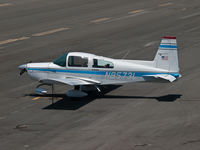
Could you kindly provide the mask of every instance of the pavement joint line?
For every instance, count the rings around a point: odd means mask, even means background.
[[[200,29],[199,25],[198,27],[196,27],[186,30],[186,32],[190,32]]]
[[[31,37],[24,36],[22,37],[12,39],[4,40],[5,41],[0,41],[0,45],[11,43],[13,42],[25,40],[30,38]]]
[[[120,20],[129,18],[133,17],[144,14],[150,11],[143,11],[133,14],[131,14],[124,16],[113,19],[106,21],[103,23],[107,23],[115,21],[119,21]]]
[[[186,19],[200,15],[200,12],[197,12],[195,13],[181,17],[181,19]]]
[[[55,33],[58,32],[65,31],[63,30],[67,30],[70,28],[66,27],[61,27],[63,28],[59,28],[46,31],[38,33],[32,34],[32,36],[37,36],[35,37],[39,36],[42,36]]]
[[[0,119],[1,120],[5,119],[7,117],[5,116],[1,116]]]
[[[168,3],[159,4],[160,7],[163,7],[168,6],[174,4],[172,2],[168,2]]]
[[[136,10],[128,12],[130,14],[134,14],[145,11],[146,10],[141,9],[137,9],[139,10]]]
[[[11,6],[13,4],[9,3],[2,3],[1,5],[0,3],[0,7]]]
[[[105,17],[103,18],[101,18],[89,21],[92,23],[97,23],[109,20],[112,18]]]
[[[14,114],[19,112],[20,111],[16,110],[12,112],[10,113],[13,114]]]
[[[145,47],[148,47],[153,45],[156,44],[157,41],[152,41],[147,43],[143,46]]]
[[[0,49],[6,48],[4,47],[0,47]]]
[[[128,55],[130,52],[130,50],[127,50],[127,52],[125,54],[122,58],[123,59],[125,59]]]
[[[120,55],[120,57],[123,53],[124,55],[124,51],[121,51],[113,53],[110,57],[114,57]],[[126,51],[125,50],[125,52],[126,52]]]
[[[42,97],[36,97],[31,100],[37,100],[41,98]]]

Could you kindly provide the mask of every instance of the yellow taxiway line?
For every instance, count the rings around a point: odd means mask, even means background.
[[[5,41],[0,41],[0,45],[6,44],[18,41],[29,39],[31,37],[29,37],[23,36],[25,37],[21,37],[12,39],[4,40]]]
[[[1,5],[0,3],[0,7],[3,7],[13,5],[10,3],[2,3]]]
[[[40,99],[40,97],[36,97],[31,100],[36,100]]]
[[[139,10],[130,11],[129,14],[134,14],[142,12],[144,12],[144,10],[142,9],[137,9]]]
[[[59,28],[47,31],[33,34],[32,36],[42,36],[46,35],[51,34],[62,31],[70,29],[67,27],[61,27],[63,28]]]
[[[90,21],[92,23],[97,23],[105,21],[110,20],[110,18],[104,17],[105,18],[101,18]]]
[[[174,4],[171,2],[167,2],[169,3],[165,3],[158,5],[161,7],[168,6]]]

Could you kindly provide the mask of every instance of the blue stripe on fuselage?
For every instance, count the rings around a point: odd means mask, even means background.
[[[177,45],[160,45],[160,48],[177,48]]]
[[[107,74],[106,73],[106,71],[90,71],[86,70],[88,71],[82,70],[66,70],[56,69],[52,69],[38,68],[28,68],[28,70],[39,71],[44,71],[55,72],[59,72],[72,73],[87,74],[103,75]]]
[[[101,75],[106,75],[106,72],[130,72],[132,71],[94,71],[90,70],[92,71],[88,70],[68,70],[54,69],[38,68],[28,68],[28,70],[37,71],[41,71],[56,72],[71,73],[82,74],[86,74]],[[133,76],[138,77],[142,77],[148,75],[152,75],[165,74],[169,74],[175,77],[179,77],[179,73],[164,73],[148,72],[132,72],[135,73],[135,75]],[[128,77],[128,74],[127,75]]]

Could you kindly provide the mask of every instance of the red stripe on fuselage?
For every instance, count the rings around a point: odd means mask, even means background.
[[[161,38],[165,39],[176,39],[176,37],[168,36],[165,36]]]

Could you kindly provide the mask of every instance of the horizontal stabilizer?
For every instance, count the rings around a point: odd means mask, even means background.
[[[159,78],[167,80],[171,82],[175,81],[177,79],[173,76],[168,74],[159,74],[155,75],[145,75],[149,77]]]

